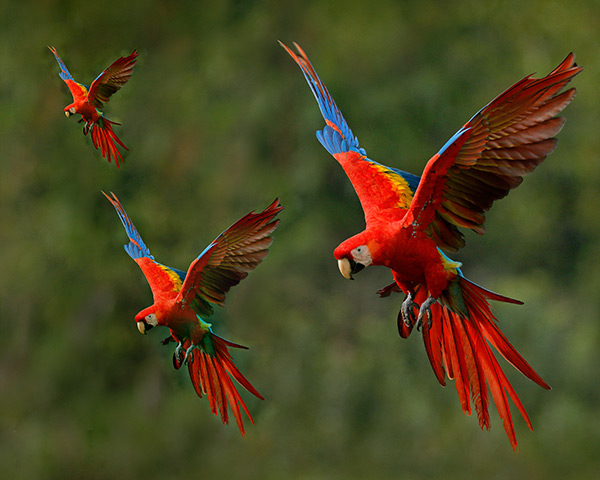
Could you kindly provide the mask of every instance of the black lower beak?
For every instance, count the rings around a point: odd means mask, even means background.
[[[351,273],[352,275],[357,273],[361,271],[365,268],[365,265],[358,263],[353,260],[350,260]]]

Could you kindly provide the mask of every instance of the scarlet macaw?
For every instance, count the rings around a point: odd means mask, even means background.
[[[232,381],[231,376],[249,392],[260,399],[264,399],[235,366],[227,347],[247,349],[247,347],[226,340],[213,332],[211,326],[204,319],[213,313],[213,304],[224,306],[226,293],[248,275],[268,254],[268,249],[272,242],[270,235],[280,223],[274,218],[283,208],[277,199],[261,213],[248,213],[218,236],[189,266],[187,273],[156,262],[116,196],[112,193],[112,198],[103,192],[115,208],[130,240],[125,249],[141,268],[148,281],[154,297],[154,304],[138,313],[135,318],[139,330],[143,335],[156,326],[167,326],[172,334],[161,343],[178,342],[173,357],[174,368],[178,369],[185,363],[197,395],[201,398],[203,394],[207,396],[212,413],[220,412],[223,423],[228,424],[228,404],[231,409],[241,433],[245,435],[240,406],[253,424],[252,417]]]
[[[475,284],[463,276],[460,263],[451,260],[442,251],[455,252],[464,245],[464,237],[457,227],[469,228],[480,234],[484,233],[485,213],[493,203],[521,183],[523,175],[530,173],[554,150],[557,141],[554,137],[562,128],[565,119],[555,116],[565,108],[575,95],[575,88],[558,93],[582,69],[575,64],[572,53],[551,73],[539,80],[528,76],[509,88],[472,117],[427,164],[421,178],[380,164],[368,159],[331,96],[302,49],[295,43],[298,54],[281,44],[300,67],[317,101],[327,126],[316,134],[322,145],[340,163],[353,185],[365,213],[366,229],[341,243],[334,251],[342,275],[346,278],[373,264],[391,268],[394,282],[378,292],[381,297],[402,291],[406,296],[398,316],[398,327],[401,337],[408,338],[414,325],[421,329],[427,354],[439,383],[445,386],[445,376],[454,379],[463,411],[469,415],[473,401],[481,428],[490,426],[487,383],[513,449],[518,448],[507,396],[512,399],[531,430],[532,426],[524,407],[497,362],[490,344],[519,371],[543,388],[551,389],[508,341],[498,328],[496,319],[490,310],[489,300],[518,304],[522,302],[492,292]]]
[[[65,81],[73,97],[73,103],[65,107],[64,111],[67,118],[78,113],[83,117],[78,122],[85,122],[83,129],[84,136],[90,131],[92,139],[95,148],[100,150],[103,157],[110,162],[113,157],[118,168],[120,161],[124,161],[115,143],[128,150],[112,129],[112,125],[120,125],[119,123],[108,120],[100,110],[104,103],[108,103],[112,94],[118,91],[130,78],[137,60],[137,54],[135,50],[128,57],[121,57],[104,70],[92,83],[89,87],[75,81],[54,47],[49,47],[57,61],[61,70],[59,74],[60,78]]]

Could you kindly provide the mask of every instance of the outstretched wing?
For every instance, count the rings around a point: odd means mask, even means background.
[[[557,141],[554,137],[561,130],[565,118],[555,117],[569,104],[576,92],[574,88],[558,93],[582,68],[576,65],[572,52],[556,69],[541,79],[526,77],[509,88],[477,113],[455,135],[426,165],[422,178],[404,222],[407,227],[427,230],[441,248],[454,252],[464,245],[464,238],[456,227],[469,228],[480,234],[484,233],[485,212],[490,208],[495,200],[502,198],[522,182],[523,176],[533,171],[556,147]]]
[[[155,301],[160,297],[171,296],[176,296],[181,289],[185,277],[185,273],[181,271],[161,264],[155,261],[149,250],[143,241],[140,235],[115,194],[111,192],[112,197],[102,192],[115,208],[129,238],[130,242],[124,246],[125,250],[134,261],[139,265],[147,279],[153,293]]]
[[[201,316],[206,317],[213,313],[212,303],[223,306],[225,301],[225,296],[229,289],[237,284],[267,256],[268,249],[272,242],[270,235],[278,225],[280,221],[273,219],[283,208],[277,199],[262,212],[247,214],[218,236],[191,264],[186,275],[178,300],[185,305],[192,305]]]
[[[130,78],[137,60],[137,52],[135,49],[128,57],[121,57],[104,70],[92,83],[89,90],[88,100],[96,108],[101,109],[104,103],[109,102],[111,96],[121,88]]]
[[[341,164],[354,187],[362,206],[367,224],[373,218],[377,218],[382,210],[395,209],[408,209],[411,203],[414,191],[419,182],[419,177],[409,173],[387,167],[367,158],[365,150],[359,146],[357,138],[353,134],[332,97],[314,69],[307,56],[298,44],[294,42],[298,55],[280,41],[282,46],[299,65],[317,101],[326,125],[323,130],[317,132],[318,139],[328,152]]]
[[[84,85],[80,83],[76,82],[70,73],[54,47],[48,46],[50,50],[54,55],[58,63],[61,70],[59,76],[67,85],[75,101],[86,96],[88,92],[88,88]]]

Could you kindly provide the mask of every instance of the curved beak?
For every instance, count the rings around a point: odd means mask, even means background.
[[[352,275],[359,272],[365,268],[365,265],[358,263],[352,260],[345,258],[338,260],[338,267],[343,277],[350,280],[354,280]]]
[[[138,321],[137,323],[137,327],[140,333],[142,334],[146,334],[149,330],[153,328],[153,326],[149,324],[144,321]]]
[[[64,110],[66,111],[64,112],[66,117],[69,118],[71,114],[68,110]]]

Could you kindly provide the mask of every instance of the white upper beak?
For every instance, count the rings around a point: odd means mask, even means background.
[[[343,258],[338,260],[338,267],[343,277],[347,279],[352,279],[352,268],[349,260],[345,258]]]

